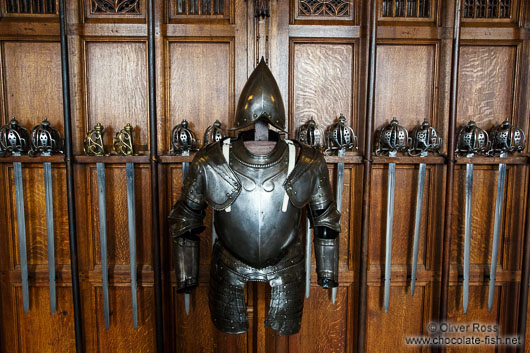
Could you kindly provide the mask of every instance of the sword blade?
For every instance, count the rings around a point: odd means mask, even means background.
[[[21,273],[22,295],[24,312],[27,314],[29,310],[29,296],[28,273],[27,262],[26,239],[25,215],[22,171],[22,167],[20,162],[14,162],[13,164],[16,198],[17,221],[19,244],[19,250]]]
[[[385,277],[384,280],[384,308],[386,313],[388,311],[390,294],[391,274],[392,239],[393,216],[394,212],[394,201],[395,179],[395,175],[396,167],[395,163],[389,163],[388,179],[387,208],[386,231]]]
[[[104,310],[105,326],[108,330],[110,326],[109,307],[109,296],[108,270],[107,247],[107,236],[106,213],[106,202],[105,179],[105,167],[104,163],[96,163],[97,171],[98,196],[99,210],[100,243],[102,274],[102,287]]]
[[[337,210],[341,213],[342,203],[343,180],[344,178],[344,163],[337,163],[337,179],[336,196]],[[335,305],[338,291],[338,287],[334,287],[336,288],[332,288],[332,303]],[[346,150],[342,149],[338,151],[338,156],[340,157],[345,155],[345,151]]]
[[[496,200],[493,239],[491,260],[490,271],[489,288],[488,297],[488,310],[491,312],[493,306],[495,282],[496,280],[496,271],[498,250],[500,233],[500,228],[504,195],[504,189],[506,170],[506,164],[499,164],[499,174],[498,179]]]
[[[187,317],[189,315],[190,307],[190,293],[185,293],[184,295],[185,307],[185,311]],[[189,163],[187,162],[183,162],[182,165],[182,179],[183,183],[184,183],[186,176],[189,170]],[[186,151],[181,154],[184,156],[188,156],[189,152]]]
[[[419,163],[418,180],[418,184],[416,205],[415,218],[413,249],[412,273],[411,276],[411,295],[414,296],[417,268],[419,245],[420,230],[421,222],[422,209],[424,186],[425,177],[426,169],[426,163]]]
[[[312,234],[310,226],[310,221],[308,216],[306,219],[306,246],[305,257],[306,283],[305,298],[309,298],[310,294],[311,270],[311,260],[312,244],[311,246],[312,238]]]
[[[51,163],[45,161],[44,166],[44,175],[45,197],[46,216],[47,236],[48,260],[49,281],[50,303],[50,309],[53,316],[56,310],[56,287],[55,264],[54,239],[54,220],[53,197],[53,189]]]
[[[465,228],[464,251],[464,263],[463,286],[463,309],[464,313],[467,313],[469,296],[469,276],[470,254],[471,221],[472,203],[472,195],[473,173],[473,164],[469,163],[466,166],[466,181],[465,204]]]
[[[137,275],[136,252],[136,243],[135,202],[135,177],[134,164],[129,162],[130,163],[126,163],[126,174],[127,192],[128,214],[129,245],[130,264],[131,282],[132,307],[133,323],[134,330],[138,328],[138,314],[137,291]]]

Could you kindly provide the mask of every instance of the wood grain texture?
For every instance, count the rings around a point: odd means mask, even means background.
[[[294,43],[292,56],[293,64],[293,77],[291,90],[293,99],[291,125],[289,131],[295,132],[297,128],[308,120],[312,118],[325,130],[328,126],[335,122],[340,113],[344,114],[349,125],[355,127],[353,113],[357,107],[354,98],[353,84],[354,78],[354,44],[320,43]]]
[[[63,112],[61,84],[60,44],[56,42],[38,42],[14,41],[2,43],[2,55],[4,62],[5,99],[5,118],[15,116],[21,125],[30,130],[46,117],[55,128],[63,132]]]
[[[461,48],[459,67],[457,110],[457,127],[471,120],[475,121],[480,128],[488,129],[508,118],[512,117],[515,80],[515,62],[517,51],[516,46],[506,46],[466,45]]]
[[[232,126],[232,117],[234,113],[234,100],[233,85],[234,71],[232,59],[233,53],[232,45],[229,41],[225,42],[168,42],[168,61],[167,78],[168,82],[167,123],[164,136],[168,151],[171,130],[175,125],[180,124],[182,120],[187,120],[191,129],[197,134],[197,138],[202,141],[206,128],[217,120],[221,122],[225,130]]]
[[[138,150],[147,150],[148,139],[147,98],[147,59],[145,42],[93,42],[85,42],[86,78],[86,119],[84,123],[86,130],[91,129],[99,122],[106,128],[104,139],[109,151],[112,150],[112,143],[114,135],[128,123],[132,124],[134,131],[134,143]]]
[[[436,50],[436,45],[416,45],[408,44],[404,45],[378,44],[377,49],[375,107],[374,129],[379,129],[388,123],[393,117],[397,118],[401,125],[410,130],[422,122],[427,117],[433,126],[433,113],[436,100],[434,96],[434,89],[436,82],[435,70]]]

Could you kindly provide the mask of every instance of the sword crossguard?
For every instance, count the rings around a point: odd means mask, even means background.
[[[121,155],[127,156],[131,156],[138,155],[134,153],[133,136],[133,127],[128,123],[123,129],[116,133],[113,142],[113,147],[116,154]]]
[[[93,156],[109,156],[105,151],[103,140],[103,135],[104,127],[99,123],[97,123],[94,128],[87,133],[84,139],[84,151],[86,155]]]
[[[475,154],[483,154],[487,153],[490,148],[491,144],[488,133],[484,130],[478,127],[474,121],[470,121],[462,127],[459,132],[457,138],[457,147],[455,152],[460,155],[463,155],[471,157]]]
[[[38,153],[44,156],[49,156],[56,153],[63,153],[64,142],[59,131],[52,127],[47,118],[43,118],[45,119],[38,125],[33,128],[31,132],[31,148],[28,153],[30,156],[34,156]]]
[[[300,142],[310,146],[318,150],[324,149],[324,132],[322,128],[311,118],[304,124],[299,127],[298,131],[297,138]]]
[[[410,140],[410,147],[408,151],[409,156],[426,156],[430,152],[438,152],[443,144],[443,141],[436,129],[430,125],[426,118],[423,123],[415,128],[411,133]]]
[[[13,117],[12,117],[9,123],[0,127],[0,156],[5,156],[8,152],[15,156],[19,156],[23,153],[27,152],[30,146],[30,136],[29,131],[25,128],[19,125],[18,121]]]
[[[347,125],[345,116],[341,113],[339,116],[338,121],[332,125],[328,128],[327,137],[327,148],[325,152],[335,150],[339,151],[342,150],[344,151],[349,150],[357,150],[358,146],[358,140],[353,129]]]
[[[204,134],[203,139],[203,147],[204,147],[211,143],[217,142],[221,140],[226,136],[225,132],[222,128],[222,123],[218,120],[216,120],[212,125],[207,128]]]
[[[408,136],[408,131],[403,127],[399,124],[398,120],[394,117],[390,123],[385,126],[381,129],[377,131],[376,136],[376,148],[375,152],[376,156],[380,156],[384,155],[391,156],[395,156],[398,151],[406,151],[410,144],[410,139]]]
[[[180,124],[176,125],[172,130],[171,135],[171,148],[169,152],[177,155],[181,155],[185,152],[193,151],[197,151],[199,149],[197,147],[199,143],[194,132],[188,128],[188,123],[185,119]]]
[[[487,155],[494,156],[504,155],[507,153],[522,152],[526,145],[526,138],[522,129],[511,125],[507,118],[504,122],[492,128],[490,132],[491,145]]]

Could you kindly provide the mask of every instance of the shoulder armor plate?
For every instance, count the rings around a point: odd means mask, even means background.
[[[304,144],[294,141],[300,149],[300,153],[295,168],[287,178],[284,184],[285,189],[291,201],[295,207],[300,208],[304,207],[311,199],[312,194],[311,191],[316,183],[322,172],[321,167],[323,156],[319,151]],[[327,169],[325,171],[327,175]]]

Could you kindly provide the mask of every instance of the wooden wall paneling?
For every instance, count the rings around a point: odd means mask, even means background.
[[[296,24],[325,25],[350,25],[357,24],[360,16],[358,14],[361,1],[357,0],[328,2],[319,0],[318,1],[298,0],[290,0],[291,5],[290,7],[291,23]]]
[[[83,20],[88,23],[93,22],[97,23],[100,22],[123,22],[132,23],[137,22],[142,23],[146,23],[147,1],[137,0],[79,0],[84,3],[78,8],[80,8]]]

